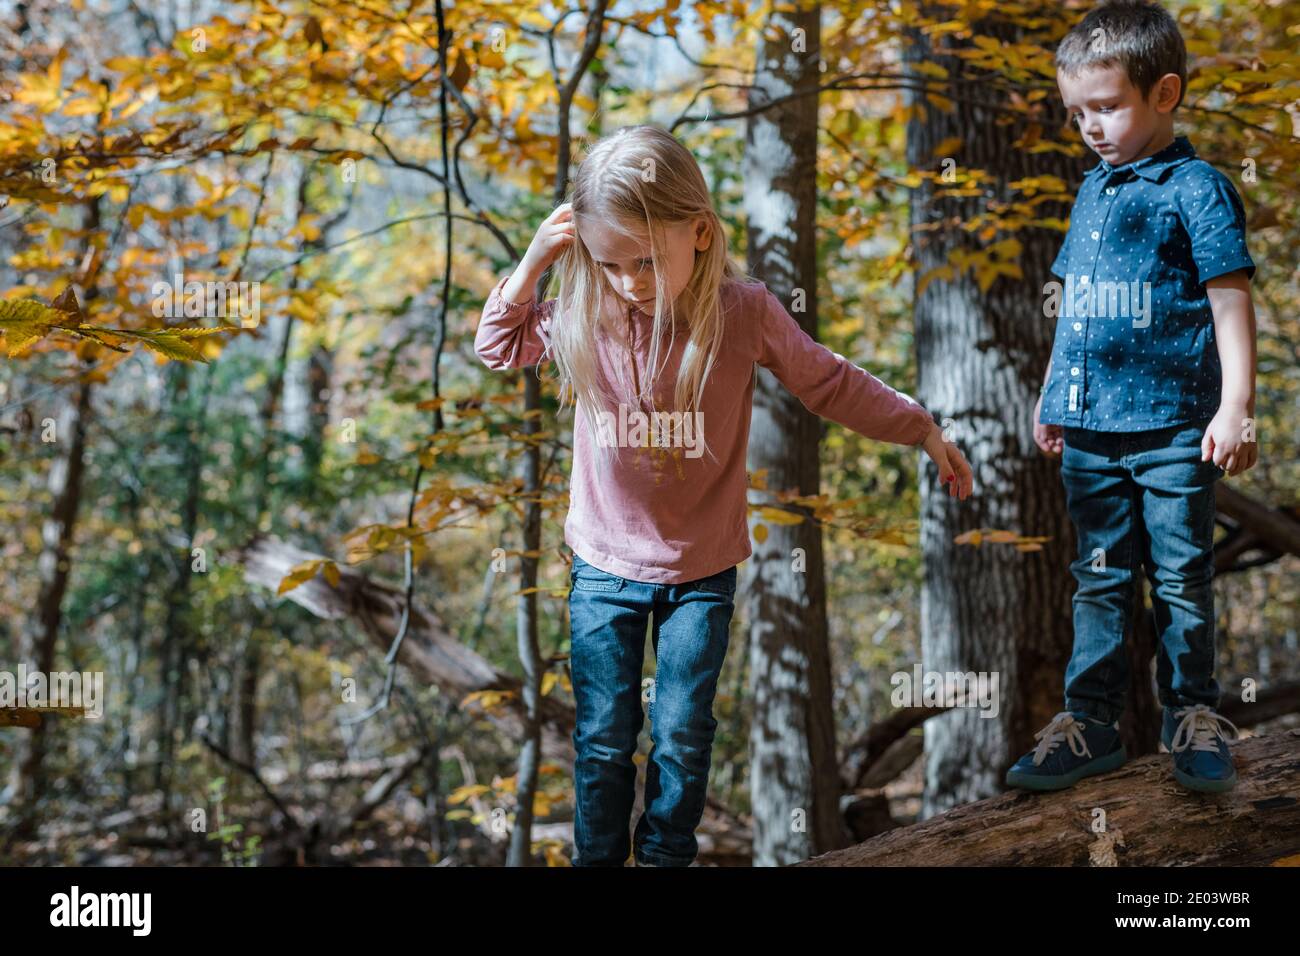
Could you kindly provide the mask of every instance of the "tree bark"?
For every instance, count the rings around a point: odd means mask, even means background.
[[[839,806],[840,788],[835,743],[821,526],[807,519],[799,524],[769,526],[766,540],[755,543],[743,588],[749,635],[751,701],[750,769],[755,865],[784,865],[849,843]],[[810,336],[817,338],[817,260],[816,205],[817,95],[796,98],[756,114],[748,120],[744,164],[747,264],[750,274],[766,283]],[[750,470],[766,470],[768,487],[810,496],[820,493],[820,421],[767,370],[756,369],[748,460]],[[751,107],[815,86],[820,82],[820,5],[813,4],[799,11],[773,11],[759,44],[755,79],[749,95]]]
[[[959,505],[939,486],[934,465],[923,457],[920,472],[924,574],[921,608],[922,652],[925,670],[998,673],[1002,706],[994,719],[967,707],[925,724],[926,783],[922,817],[1000,792],[1006,769],[1034,743],[1033,734],[1063,708],[1063,678],[1072,643],[1070,562],[1075,550],[1057,463],[1041,454],[1032,440],[1031,416],[1050,354],[1053,326],[1043,315],[1042,289],[1062,237],[1058,232],[1021,230],[1023,279],[999,278],[983,293],[970,274],[928,284],[915,300],[920,401],[940,416],[973,468],[976,494]],[[936,146],[952,136],[963,141],[955,156],[962,169],[983,169],[993,177],[982,196],[938,198],[929,179],[914,192],[911,214],[918,277],[946,264],[950,253],[979,246],[958,223],[970,223],[993,198],[1007,203],[1017,197],[1008,182],[1049,173],[1074,184],[1082,177],[1082,163],[1054,152],[1032,154],[1011,144],[1026,124],[998,125],[1004,115],[974,104],[990,96],[957,56],[931,52],[928,40],[918,35],[905,51],[911,82],[926,82],[913,64],[929,59],[948,69],[951,80],[940,92],[958,105],[952,113],[914,93],[909,99],[924,115],[908,120],[908,162],[914,168],[939,170],[945,157],[933,155]],[[1039,552],[1022,552],[1005,545],[966,546],[953,543],[959,533],[982,526],[1050,537]],[[1010,25],[984,23],[974,29],[1010,41],[1017,33]],[[1041,215],[1066,215],[1040,205]],[[944,38],[945,49],[961,42]]]
[[[1087,778],[1064,792],[1040,794],[1020,791],[966,805],[912,826],[893,830],[849,849],[824,855],[802,865],[813,866],[1110,866],[1265,865],[1300,852],[1300,729],[1230,742],[1240,781],[1232,791],[1216,795],[1191,794],[1173,780],[1169,754],[1145,756],[1107,774]],[[1093,830],[1104,822],[1104,833]]]
[[[536,595],[538,560],[541,549],[541,511],[542,477],[540,444],[530,441],[521,458],[521,475],[524,500],[516,626],[517,648],[525,678],[521,685],[523,707],[521,714],[523,722],[516,791],[518,801],[507,860],[509,866],[527,866],[531,861],[532,808],[537,788],[541,728],[539,711],[542,664],[539,645]],[[573,99],[601,45],[607,0],[589,0],[583,45],[566,81],[560,84],[558,63],[551,62],[558,88],[558,159],[553,194],[554,205],[565,201],[571,163],[571,115]],[[524,401],[526,418],[521,430],[528,438],[540,432],[541,386],[535,366],[525,369]],[[543,301],[550,270],[535,289],[535,299]]]

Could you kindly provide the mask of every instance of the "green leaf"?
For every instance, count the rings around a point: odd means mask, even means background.
[[[182,361],[208,363],[205,356],[182,338],[165,332],[155,333],[138,333],[134,334],[150,349],[163,355],[170,359]]]
[[[0,327],[40,325],[48,326],[64,321],[68,318],[68,313],[59,310],[33,299],[24,299],[20,300],[0,300]]]

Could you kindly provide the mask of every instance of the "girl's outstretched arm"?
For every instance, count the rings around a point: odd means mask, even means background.
[[[897,444],[917,446],[924,442],[934,426],[933,416],[911,397],[895,390],[865,370],[853,364],[807,334],[769,289],[762,296],[761,320],[762,324],[759,364],[769,369],[812,413],[843,425],[867,437]]]
[[[764,290],[759,364],[769,369],[812,413],[843,425],[867,437],[902,445],[920,446],[940,466],[940,481],[949,486],[949,495],[963,499],[971,493],[973,483],[971,469],[956,446],[943,440],[942,433],[930,412],[905,393],[899,392],[809,336],[770,290]]]

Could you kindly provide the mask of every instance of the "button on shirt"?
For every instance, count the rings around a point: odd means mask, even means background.
[[[1143,160],[1116,167],[1101,160],[1086,173],[1072,209],[1069,229],[1051,271],[1063,279],[1049,376],[1040,414],[1041,423],[1111,432],[1150,430],[1211,417],[1220,403],[1221,373],[1212,312],[1205,285],[1208,280],[1243,268],[1251,278],[1256,269],[1246,247],[1244,206],[1230,179],[1197,156],[1187,137],[1179,136],[1168,146]]]

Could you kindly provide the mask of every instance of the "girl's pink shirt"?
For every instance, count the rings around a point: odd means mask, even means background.
[[[813,413],[874,439],[914,446],[923,443],[934,423],[927,409],[810,337],[762,282],[726,280],[720,290],[726,325],[722,349],[706,383],[701,405],[703,432],[717,461],[707,453],[691,458],[684,440],[675,447],[615,447],[617,457],[606,467],[581,415],[575,415],[569,510],[565,525],[565,542],[586,562],[609,573],[641,582],[679,584],[710,576],[739,563],[752,554],[747,518],[747,449],[757,365],[766,368]],[[537,365],[548,347],[556,300],[511,304],[500,295],[508,275],[500,280],[485,302],[475,341],[476,354],[493,371]],[[645,376],[653,317],[632,309],[635,365],[628,365],[629,348],[605,337],[596,342],[602,385],[617,395],[614,362],[622,362],[627,383]],[[643,403],[640,410],[647,416],[667,409],[687,337],[679,331],[671,349],[661,349],[662,372],[656,383],[654,409]],[[605,402],[616,428],[619,418],[618,405]]]

